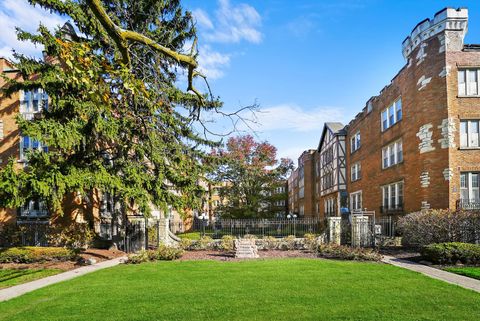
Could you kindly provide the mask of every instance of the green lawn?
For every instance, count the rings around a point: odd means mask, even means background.
[[[63,271],[62,270],[56,269],[0,269],[0,289],[24,283],[48,276],[57,274]]]
[[[451,268],[447,268],[444,270],[451,272],[480,280],[480,267],[455,267]]]
[[[409,271],[383,264],[320,260],[316,259],[284,259],[233,262],[193,261],[161,262],[136,265],[122,265],[93,273],[39,290],[0,304],[0,320],[211,320],[425,320],[480,320],[480,294]]]

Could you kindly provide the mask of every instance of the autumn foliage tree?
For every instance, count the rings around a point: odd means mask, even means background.
[[[267,142],[259,142],[249,135],[231,137],[223,148],[214,149],[213,155],[222,160],[211,174],[212,179],[217,183],[219,195],[223,202],[217,210],[225,218],[266,218],[275,216],[279,210],[275,205],[277,201],[286,199],[286,192],[279,193],[275,191],[277,187],[285,186],[285,178],[294,165],[290,159],[277,159],[277,151],[276,147]]]

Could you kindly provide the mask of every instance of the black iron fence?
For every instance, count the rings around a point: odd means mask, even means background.
[[[480,210],[480,200],[474,199],[462,199],[457,201],[457,209],[470,210]]]
[[[187,227],[182,221],[170,221],[170,230],[177,234],[188,232],[195,232],[215,238],[220,238],[225,235],[231,235],[241,237],[248,235],[254,235],[258,237],[270,236],[279,238],[291,235],[298,237],[303,237],[306,233],[316,234],[320,234],[324,232],[325,228],[325,221],[315,218],[270,219],[220,219],[212,221],[195,218],[191,224]]]

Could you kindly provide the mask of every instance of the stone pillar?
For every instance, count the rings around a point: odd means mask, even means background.
[[[370,245],[372,236],[369,227],[369,217],[361,215],[352,215],[352,224],[351,228],[352,228],[351,234],[352,244],[353,247],[368,246]]]
[[[339,245],[341,244],[341,217],[335,217],[337,216],[333,217],[329,217],[327,218],[328,222],[328,239],[329,243],[331,243]]]
[[[158,221],[158,228],[157,230],[159,243],[169,244],[168,243],[169,237],[169,219],[164,217],[160,217]]]

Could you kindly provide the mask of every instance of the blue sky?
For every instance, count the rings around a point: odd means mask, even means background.
[[[476,0],[381,0],[291,1],[269,0],[258,1],[242,0],[187,0],[182,3],[195,14],[199,35],[200,64],[207,75],[214,94],[220,96],[224,102],[226,110],[233,110],[257,101],[263,110],[257,116],[261,124],[255,127],[259,139],[267,140],[278,147],[280,156],[288,156],[296,160],[302,150],[317,147],[324,121],[340,121],[346,123],[364,107],[366,101],[386,86],[405,63],[401,50],[401,43],[417,23],[426,18],[432,18],[435,13],[445,7],[469,7],[469,30],[465,43],[480,43],[480,1]],[[16,43],[12,27],[18,25],[29,30],[36,29],[38,20],[50,27],[63,21],[58,17],[52,16],[42,10],[29,8],[25,0],[0,0],[0,56],[9,56],[11,46],[29,53],[39,50],[25,44]],[[221,122],[218,126],[227,126]]]

